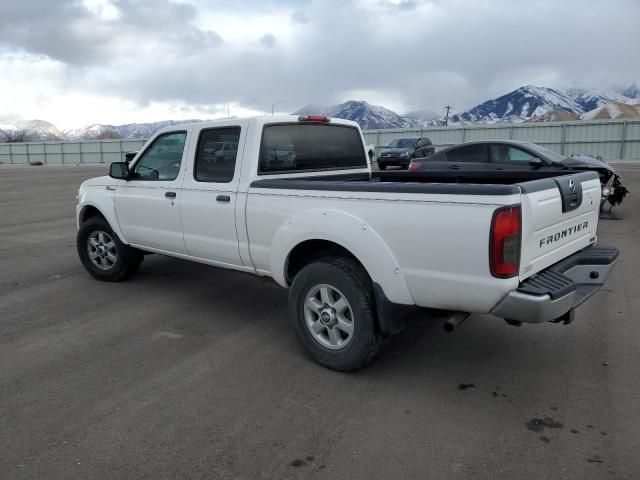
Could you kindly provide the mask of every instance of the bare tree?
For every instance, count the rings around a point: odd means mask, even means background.
[[[28,132],[25,130],[5,130],[0,132],[0,142],[5,143],[20,143],[28,141]]]
[[[101,132],[95,137],[97,139],[96,140],[117,139],[122,139],[122,135],[118,132],[115,130],[105,130]]]

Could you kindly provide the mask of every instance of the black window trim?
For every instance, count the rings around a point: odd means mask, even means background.
[[[142,152],[138,157],[134,164],[128,168],[133,176],[136,167],[145,156],[150,149],[154,146],[159,139],[165,136],[170,134],[181,133],[185,133],[185,143],[184,143],[182,155],[180,159],[180,170],[182,170],[184,164],[183,159],[187,145],[188,134],[188,130],[178,130],[172,131],[163,132],[157,135],[153,140]],[[176,180],[180,175],[180,171],[179,171],[177,176],[173,179],[169,180],[137,178],[133,177],[129,180],[140,181],[150,181],[155,182],[160,181],[171,182]]]
[[[364,166],[358,166],[338,168],[334,167],[307,169],[282,170],[266,172],[262,172],[260,168],[262,161],[262,156],[264,140],[264,132],[267,127],[278,126],[298,125],[317,124],[319,122],[281,122],[277,123],[271,123],[263,125],[261,137],[257,170],[257,176],[266,176],[286,174],[297,173],[307,173],[342,170],[353,170],[357,169],[370,168],[370,165],[365,144],[362,144],[362,150],[364,162]],[[323,126],[349,128],[358,131],[360,140],[362,143],[362,136],[361,132],[356,126],[341,124],[322,123]]]
[[[229,125],[202,128],[198,134],[198,139],[194,156],[193,168],[192,170],[193,180],[198,183],[206,183],[217,184],[215,183],[225,184],[232,183],[236,177],[236,172],[238,164],[238,153],[240,149],[240,139],[242,135],[242,125],[233,124]],[[228,128],[236,128],[240,129],[240,134],[238,138],[238,148],[236,152],[236,158],[234,162],[234,166],[233,175],[229,181],[223,182],[217,182],[201,180],[198,180],[196,176],[196,170],[200,148],[200,146],[204,132],[215,130],[227,129]]]

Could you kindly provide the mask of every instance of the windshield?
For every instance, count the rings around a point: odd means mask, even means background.
[[[393,140],[389,145],[389,148],[410,148],[414,147],[415,144],[417,139],[415,138],[401,138]]]
[[[556,152],[540,146],[536,144],[532,143],[526,143],[527,148],[533,152],[538,155],[538,157],[542,159],[546,159],[557,162],[563,162],[567,157]]]

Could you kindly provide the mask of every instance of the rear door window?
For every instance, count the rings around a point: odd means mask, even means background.
[[[195,180],[201,182],[226,183],[231,182],[234,176],[238,146],[241,131],[241,127],[223,127],[203,130],[200,134],[195,164],[194,175]]]
[[[358,129],[349,126],[312,123],[269,125],[264,127],[261,147],[258,174],[271,174],[304,171],[316,171],[338,169],[365,168],[368,164],[360,133]]]
[[[486,163],[488,160],[486,156],[484,144],[475,144],[471,145],[468,145],[453,149],[446,152],[446,159],[451,162],[474,163]]]

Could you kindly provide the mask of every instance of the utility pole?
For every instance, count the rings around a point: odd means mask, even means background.
[[[277,101],[273,104],[271,106],[271,114],[274,115],[274,107],[280,103],[284,101],[285,100],[279,100]]]
[[[445,122],[445,126],[448,126],[449,113],[451,108],[453,108],[449,105],[446,105],[445,107],[446,111]]]
[[[229,120],[230,117],[230,108],[228,103],[226,104],[227,110],[227,116]]]

